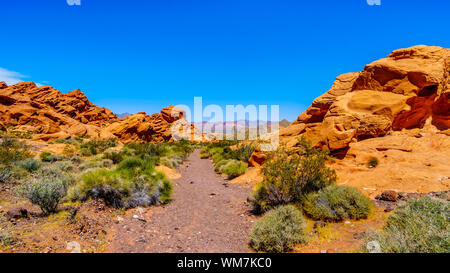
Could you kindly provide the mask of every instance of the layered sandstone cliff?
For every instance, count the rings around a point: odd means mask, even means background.
[[[366,66],[362,72],[344,74],[338,77],[330,90],[315,100],[310,107],[285,129],[280,130],[280,138],[290,146],[295,146],[298,136],[302,135],[311,140],[314,146],[333,151],[348,148],[350,143],[385,135],[392,131],[398,131],[404,129],[422,128],[428,123],[433,130],[445,132],[450,128],[450,49],[438,47],[416,46],[410,48],[397,50],[393,52],[386,58],[374,62]]]

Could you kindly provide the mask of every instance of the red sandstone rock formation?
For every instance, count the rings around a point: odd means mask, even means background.
[[[280,138],[290,146],[295,146],[297,137],[302,135],[311,140],[316,147],[331,150],[340,150],[348,147],[350,143],[370,138],[382,136],[393,130],[421,128],[428,122],[437,130],[443,131],[450,129],[450,49],[438,47],[416,46],[411,48],[396,50],[386,58],[374,62],[366,66],[362,72],[344,74],[338,77],[330,90],[315,100],[309,108],[303,113],[287,128],[280,130]]]

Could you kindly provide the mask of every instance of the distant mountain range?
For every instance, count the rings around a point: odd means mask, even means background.
[[[208,133],[215,132],[224,132],[228,126],[234,128],[238,131],[246,129],[250,129],[257,130],[260,126],[265,125],[269,127],[275,124],[270,121],[254,121],[243,120],[239,121],[235,121],[213,122],[207,122],[207,121],[199,123],[193,123],[199,129],[203,128],[203,131]],[[285,119],[281,120],[283,121],[278,122],[279,129],[285,128],[290,125],[290,122]],[[270,127],[269,130],[270,132]]]

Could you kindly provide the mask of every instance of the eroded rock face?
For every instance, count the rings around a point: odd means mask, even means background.
[[[64,138],[83,134],[99,138],[107,138],[113,136],[101,128],[119,119],[108,109],[92,104],[80,90],[75,90],[67,94],[63,94],[59,91],[48,86],[37,87],[33,82],[22,82],[9,86],[2,85],[0,89],[0,120],[4,126],[13,126],[20,130],[27,131],[32,131],[36,133],[33,139],[40,140],[53,140],[57,138]]]
[[[265,162],[266,158],[266,154],[263,152],[258,148],[252,153],[252,154],[248,162],[248,166],[251,167],[259,167]]]
[[[153,142],[160,142],[169,140],[171,138],[170,129],[170,123],[163,118],[162,114],[158,114],[148,115],[144,112],[139,112],[139,113],[129,116],[123,119],[118,122],[112,124],[106,129],[109,131],[125,143],[136,141]]]
[[[210,135],[206,135],[197,130],[194,125],[188,122],[185,118],[185,113],[183,109],[173,106],[169,106],[162,109],[161,113],[157,113],[150,116],[143,112],[138,113],[127,117],[117,122],[110,125],[107,129],[124,143],[133,142],[156,142],[171,141],[183,139],[187,139],[201,141],[206,141],[214,139]]]
[[[344,74],[338,77],[330,90],[315,100],[309,108],[303,113],[287,128],[280,130],[280,138],[290,146],[295,146],[298,135],[303,135],[312,141],[314,146],[333,151],[347,148],[351,142],[355,142],[369,138],[382,136],[393,130],[421,128],[428,122],[437,130],[444,131],[450,129],[450,49],[424,46],[417,46],[411,48],[396,50],[386,58],[374,62],[366,66],[362,72]]]
[[[98,139],[116,138],[126,143],[135,141],[146,142],[160,142],[192,136],[192,139],[205,140],[205,136],[198,131],[193,125],[185,120],[185,113],[183,109],[173,106],[166,107],[159,113],[151,115],[142,112],[120,119],[108,109],[94,105],[87,98],[84,93],[77,89],[66,94],[48,86],[37,87],[33,82],[24,82],[9,86],[1,81],[0,86],[0,129],[6,130],[7,127],[13,127],[17,130],[35,132],[34,140],[50,141],[61,138],[65,139],[80,135],[85,135]]]

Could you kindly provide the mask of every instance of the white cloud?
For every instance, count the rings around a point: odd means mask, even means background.
[[[28,76],[23,75],[17,72],[8,70],[0,67],[0,82],[2,81],[6,82],[7,85],[11,85],[16,83],[24,81],[25,78],[28,78]]]

